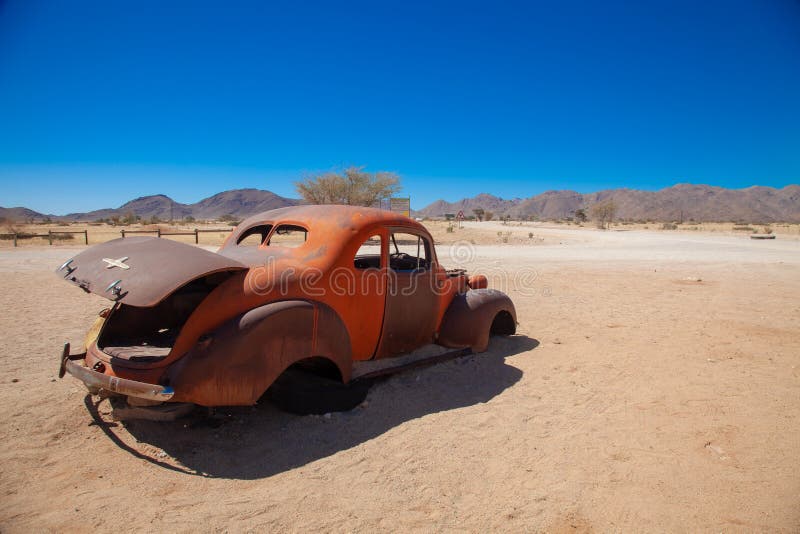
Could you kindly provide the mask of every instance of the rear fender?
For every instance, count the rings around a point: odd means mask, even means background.
[[[175,393],[174,402],[189,402],[207,406],[253,405],[283,371],[294,363],[313,357],[322,357],[335,363],[344,382],[349,382],[352,366],[349,336],[344,324],[334,310],[324,304],[298,300],[272,303],[256,308],[229,321],[207,336],[202,336],[195,346],[169,369],[167,376]]]
[[[493,289],[475,289],[456,296],[451,303],[444,315],[438,337],[437,343],[446,347],[455,348],[470,348],[475,352],[483,352],[487,349],[493,323],[498,314],[509,313],[510,321],[503,321],[503,334],[515,334],[516,320],[516,311],[511,299],[503,292]]]

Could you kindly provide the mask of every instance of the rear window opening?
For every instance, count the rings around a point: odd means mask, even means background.
[[[307,241],[308,235],[308,230],[302,226],[286,224],[279,224],[273,229],[274,225],[270,224],[261,224],[252,227],[243,232],[238,238],[236,242],[238,246],[243,247],[262,247],[260,246],[285,247],[292,248],[301,246]]]
[[[237,240],[237,246],[260,246],[264,241],[272,228],[272,224],[263,224],[250,228],[242,233]]]
[[[266,246],[279,246],[292,248],[301,246],[307,241],[308,233],[307,229],[303,227],[294,225],[283,224],[276,227],[270,236]]]
[[[234,272],[221,272],[211,274],[188,283],[171,294],[154,307],[137,307],[120,303],[114,308],[109,316],[98,340],[98,347],[106,354],[116,359],[143,363],[160,361],[168,356],[183,326],[197,307],[211,291],[227,279]]]

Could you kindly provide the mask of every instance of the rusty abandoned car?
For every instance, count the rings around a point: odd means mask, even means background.
[[[91,392],[122,398],[136,407],[173,403],[211,407],[255,404],[269,389],[275,390],[292,371],[346,388],[358,376],[377,372],[373,369],[402,368],[407,354],[430,345],[476,352],[486,351],[490,336],[515,334],[517,312],[506,294],[489,288],[485,276],[468,277],[463,269],[446,270],[439,265],[432,238],[423,225],[403,215],[377,209],[345,206],[302,206],[277,209],[252,216],[237,226],[216,253],[178,242],[152,237],[128,237],[93,246],[64,263],[55,272],[84,290],[108,298],[114,305],[102,311],[85,339],[85,352],[71,354],[67,343],[61,357],[60,377],[67,372],[83,382]],[[374,367],[394,361],[399,364]],[[363,371],[371,362],[373,371]]]

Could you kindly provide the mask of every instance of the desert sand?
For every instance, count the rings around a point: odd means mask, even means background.
[[[518,336],[493,339],[488,352],[395,376],[375,385],[365,404],[348,413],[300,417],[282,413],[266,402],[252,408],[218,409],[214,415],[167,423],[111,422],[107,400],[95,406],[77,380],[55,378],[62,342],[78,343],[105,301],[60,281],[51,271],[83,246],[27,246],[0,250],[0,357],[3,369],[0,375],[0,531],[6,532],[55,531],[482,531],[695,531],[705,532],[800,531],[800,239],[786,234],[773,241],[754,241],[744,235],[704,232],[606,231],[573,227],[507,228],[499,223],[470,223],[456,232],[434,231],[447,240],[437,248],[442,264],[488,274],[494,286],[509,292],[518,309]],[[503,244],[496,232],[518,233]]]

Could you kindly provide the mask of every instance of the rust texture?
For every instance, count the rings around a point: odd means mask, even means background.
[[[211,406],[253,404],[286,368],[298,362],[326,361],[342,381],[349,382],[353,362],[391,357],[436,341],[444,346],[484,351],[491,333],[512,334],[517,319],[512,301],[500,291],[486,289],[486,277],[468,275],[462,270],[447,271],[438,263],[430,234],[420,223],[399,214],[375,209],[344,206],[300,206],[268,211],[245,220],[230,235],[217,253],[170,241],[144,237],[125,238],[89,248],[57,269],[58,274],[76,285],[116,302],[110,312],[106,310],[87,338],[85,368],[108,377],[167,388],[174,393],[169,400]],[[398,251],[392,235],[400,232],[417,240],[418,258]],[[303,230],[303,239],[291,247],[281,243],[278,227]],[[369,254],[356,257],[363,243],[370,243]],[[96,375],[81,373],[97,383]]]

